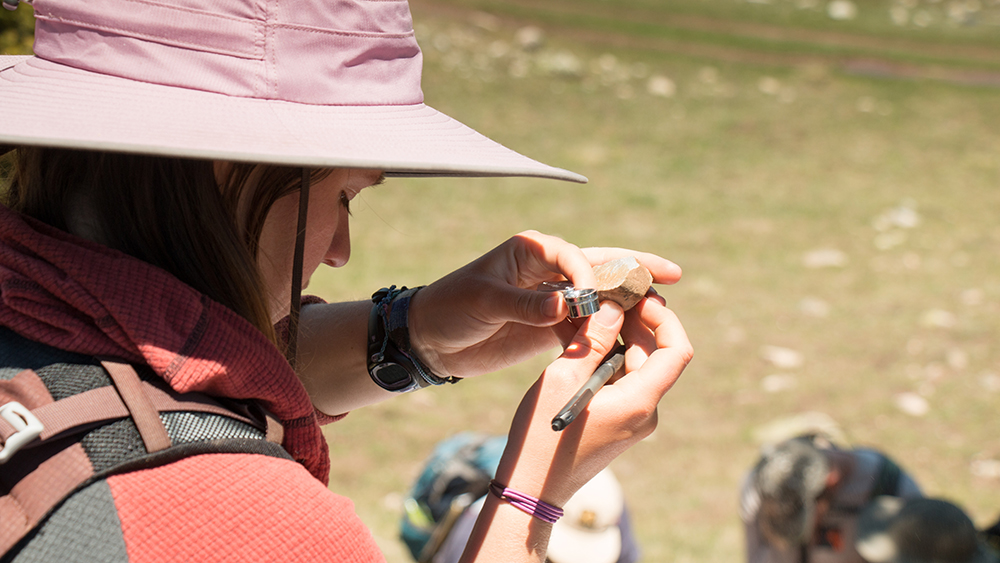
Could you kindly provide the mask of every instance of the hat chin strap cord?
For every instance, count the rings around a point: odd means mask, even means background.
[[[296,239],[293,262],[293,267],[291,287],[290,310],[288,328],[288,335],[286,347],[286,358],[294,370],[297,365],[297,343],[299,319],[301,307],[301,293],[303,272],[304,252],[309,197],[310,179],[310,169],[303,166],[300,190]]]

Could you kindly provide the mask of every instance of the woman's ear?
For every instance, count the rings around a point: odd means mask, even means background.
[[[842,478],[842,474],[840,468],[834,465],[830,467],[830,469],[827,474],[826,487],[827,490],[834,488],[839,483]]]

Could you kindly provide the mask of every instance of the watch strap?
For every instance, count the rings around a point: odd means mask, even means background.
[[[399,288],[393,286],[376,291],[371,298],[374,304],[369,317],[368,338],[368,371],[374,382],[385,389],[396,392],[408,392],[431,385],[440,385],[446,382],[454,383],[461,379],[456,377],[440,378],[420,362],[411,349],[408,324],[408,313],[411,299],[423,286],[410,289],[405,287]]]

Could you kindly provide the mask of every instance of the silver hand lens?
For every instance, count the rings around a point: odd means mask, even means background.
[[[589,316],[597,312],[600,307],[598,297],[597,290],[588,288],[580,289],[574,287],[567,281],[563,282],[544,282],[537,289],[541,291],[555,291],[561,293],[569,309],[569,318],[579,318]]]

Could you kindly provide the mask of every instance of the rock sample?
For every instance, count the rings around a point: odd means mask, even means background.
[[[643,298],[651,286],[652,282],[652,277],[649,271],[637,261],[635,257],[630,256],[601,264],[592,268],[598,280],[597,288],[599,300],[610,300],[616,302],[625,310],[632,308]]]

